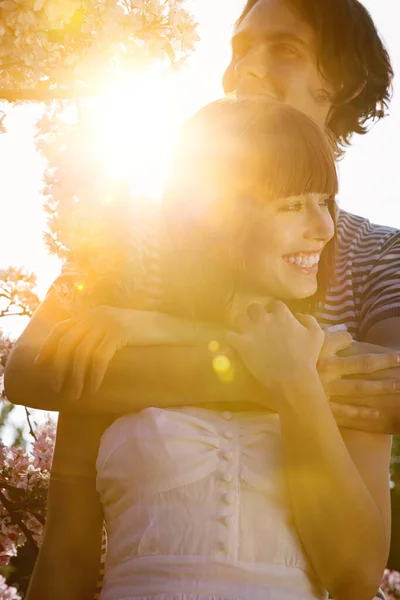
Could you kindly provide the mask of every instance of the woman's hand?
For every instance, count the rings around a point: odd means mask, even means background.
[[[276,301],[271,311],[267,312],[260,304],[254,304],[249,307],[247,314],[241,315],[237,321],[239,333],[229,332],[227,340],[238,352],[249,370],[256,378],[272,392],[278,389],[291,378],[303,377],[311,371],[317,374],[317,364],[326,336],[314,317],[307,315],[293,315],[283,302]]]

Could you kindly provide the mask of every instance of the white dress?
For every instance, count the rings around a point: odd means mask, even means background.
[[[229,413],[190,407],[169,409],[150,408],[118,418],[102,435],[97,462],[97,486],[104,508],[108,537],[105,580],[100,600],[127,600],[139,598],[149,600],[303,600],[327,599],[328,595],[312,568],[294,526],[283,469],[279,419],[277,414],[253,412]]]

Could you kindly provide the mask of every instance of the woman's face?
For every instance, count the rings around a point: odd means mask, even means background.
[[[305,194],[303,195],[271,201],[263,206],[258,217],[245,261],[246,265],[244,286],[252,292],[265,296],[284,300],[305,298],[313,295],[317,290],[318,264],[322,251],[334,234],[335,226],[329,210],[331,199],[325,194]]]

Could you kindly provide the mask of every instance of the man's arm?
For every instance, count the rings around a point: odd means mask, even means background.
[[[367,343],[373,344],[389,348],[400,350],[400,316],[386,319],[375,324],[369,329],[364,337],[364,341]]]
[[[335,411],[336,419],[340,427],[375,433],[400,434],[400,361],[398,366],[393,365],[389,368],[379,364],[379,357],[387,353],[388,349],[374,343],[361,342],[354,344],[328,359],[319,368],[321,379],[332,377],[331,384],[325,379],[324,384],[325,389],[335,404]],[[383,333],[385,321],[374,326],[375,332],[371,328],[371,338],[367,336],[368,340],[382,342],[384,337],[375,337],[375,333],[379,333],[379,328]],[[379,416],[373,420],[362,417],[366,407],[374,408],[379,412]],[[354,361],[351,373],[347,372],[346,361],[347,357]],[[398,327],[400,323],[400,318],[387,319],[387,328],[390,321],[395,321]],[[389,331],[386,339],[391,342]],[[390,347],[396,349],[393,343]],[[341,378],[336,376],[341,373]],[[341,406],[345,407],[342,412]]]
[[[90,394],[85,389],[79,402],[72,403],[65,391],[57,393],[53,390],[51,374],[46,368],[35,365],[34,361],[43,343],[55,325],[69,318],[69,314],[62,310],[56,296],[50,292],[36,312],[25,330],[14,346],[6,366],[4,383],[7,397],[13,404],[20,404],[43,410],[82,412],[124,413],[152,406],[164,407],[225,401],[230,402],[251,398],[254,402],[266,396],[264,390],[247,372],[239,359],[231,358],[235,377],[228,382],[219,376],[213,365],[214,356],[203,342],[202,346],[166,347],[159,346],[145,347],[126,347],[116,353],[110,364],[98,393]]]
[[[103,523],[103,515],[100,501],[96,488],[96,475],[95,464],[101,435],[110,422],[110,418],[79,415],[60,415],[49,489],[45,531],[40,550],[25,600],[93,600],[99,576],[101,542]]]

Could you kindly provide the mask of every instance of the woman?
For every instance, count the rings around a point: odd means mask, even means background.
[[[334,237],[334,198],[338,187],[333,158],[327,141],[312,121],[289,107],[251,100],[220,102],[205,108],[186,125],[165,199],[165,210],[161,223],[164,253],[163,272],[167,293],[164,303],[174,314],[205,319],[238,331],[228,334],[228,339],[263,388],[276,414],[254,407],[254,411],[222,412],[220,405],[173,409],[150,408],[119,418],[102,435],[97,461],[97,485],[107,522],[108,548],[102,600],[118,600],[134,598],[184,599],[229,598],[285,600],[327,598],[327,589],[336,600],[370,600],[376,591],[386,562],[389,540],[388,473],[390,442],[386,437],[338,431],[316,369],[325,336],[310,313],[323,296],[333,269]]]

